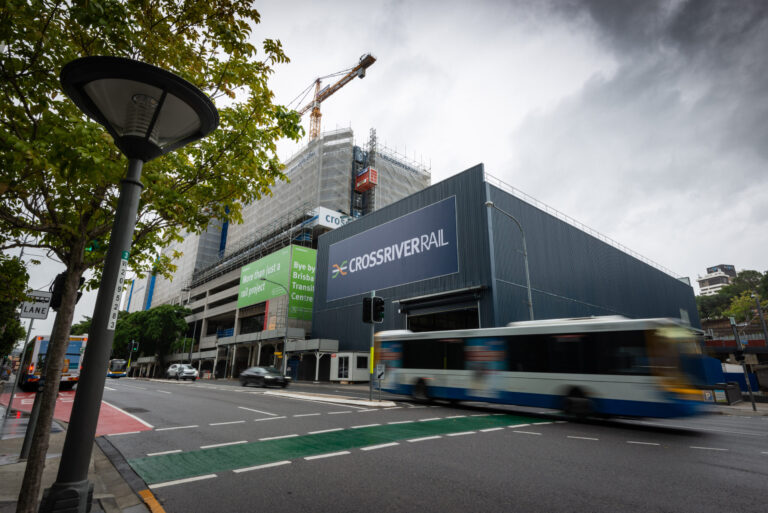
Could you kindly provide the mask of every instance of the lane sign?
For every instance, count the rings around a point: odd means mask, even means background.
[[[27,295],[30,297],[31,301],[25,302],[22,303],[20,317],[34,319],[46,319],[49,311],[52,294],[51,292],[43,291],[33,291]]]

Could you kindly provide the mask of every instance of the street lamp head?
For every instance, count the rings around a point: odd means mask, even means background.
[[[65,65],[61,72],[60,78],[64,91],[86,115],[104,126],[114,139],[116,146],[130,159],[139,159],[146,162],[206,136],[218,126],[219,118],[217,110],[209,98],[192,84],[170,72],[142,62],[126,58],[105,56],[92,56],[74,60]]]

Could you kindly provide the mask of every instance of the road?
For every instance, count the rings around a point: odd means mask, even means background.
[[[573,424],[550,412],[481,405],[419,405],[394,395],[396,407],[379,409],[285,398],[277,391],[204,382],[180,383],[157,381],[124,380],[107,382],[105,400],[153,426],[151,430],[107,436],[169,512],[210,511],[442,511],[671,511],[680,512],[765,511],[765,482],[768,475],[768,417],[732,417],[719,415],[660,421],[606,421]],[[368,398],[368,392],[358,387],[298,385],[291,389]]]

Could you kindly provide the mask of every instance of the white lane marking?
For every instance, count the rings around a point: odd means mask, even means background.
[[[308,414],[301,414],[293,415],[294,418],[303,417],[314,416],[318,416],[322,414],[320,413],[310,413]]]
[[[283,435],[279,436],[271,437],[260,438],[259,441],[265,441],[283,439],[297,437],[300,435],[296,434],[290,434],[288,435]]]
[[[361,409],[357,411],[358,413],[363,412],[378,411],[378,409]]]
[[[358,429],[370,427],[380,426],[381,424],[376,423],[374,424],[360,425],[356,426],[352,426],[351,429]]]
[[[214,478],[218,476],[215,474],[206,475],[189,478],[150,485],[149,486],[150,489],[154,489],[181,484],[191,482],[207,479]]]
[[[117,391],[115,390],[117,389],[109,387],[105,386],[104,388],[107,390],[113,391]]]
[[[259,419],[254,419],[254,422],[265,421],[276,420],[280,419],[284,419],[287,417],[285,416],[279,416],[277,417],[271,417]]]
[[[197,425],[190,425],[186,426],[182,426],[172,427],[160,428],[154,430],[156,431],[160,431],[175,430],[182,429],[195,428],[200,427]]]
[[[443,437],[440,435],[436,435],[434,436],[430,436],[413,439],[409,439],[405,441],[412,443],[429,440],[438,439]]]
[[[386,443],[377,445],[369,446],[361,448],[362,451],[366,451],[379,449],[389,447],[396,446],[400,444],[397,442],[392,442],[390,443]]]
[[[238,473],[268,468],[289,464],[292,462],[285,460],[287,461],[282,461],[266,464],[250,467],[238,469],[233,470],[234,473]]]
[[[141,433],[138,431],[129,431],[131,432],[112,433],[107,435],[110,436],[116,436],[125,435],[136,434]]]
[[[384,410],[389,410],[400,409],[403,407],[399,406],[394,406],[396,407],[392,407],[384,408]]]
[[[146,388],[142,387],[140,387],[132,385],[124,385],[125,387],[137,389],[144,390],[146,390]]]
[[[338,452],[330,453],[318,455],[306,457],[303,459],[307,460],[311,460],[325,458],[338,456],[352,454],[348,451],[342,451]]]
[[[465,418],[467,416],[465,415],[456,415],[452,416],[444,417],[447,419],[461,418]]]
[[[141,423],[149,428],[154,428],[154,426],[145,421],[138,417],[125,411],[122,409],[106,401],[101,401],[105,404],[111,407]]]
[[[412,420],[405,420],[403,421],[398,421],[388,422],[389,425],[404,424],[410,423],[414,423],[416,421]]]
[[[482,417],[489,416],[489,414],[471,414],[470,417]]]
[[[310,435],[315,434],[327,433],[330,432],[343,431],[343,428],[331,428],[333,429],[329,429],[314,431],[309,432]]]
[[[509,428],[514,428],[530,426],[530,424],[515,424],[517,425],[512,425],[506,426]]]
[[[238,441],[230,442],[200,446],[201,449],[205,449],[225,446],[242,444],[248,442],[245,440],[241,441]]]
[[[425,422],[429,421],[440,420],[440,419],[441,418],[438,417],[434,418],[420,419],[419,422]]]
[[[692,429],[699,431],[707,431],[727,433],[751,436],[764,437],[768,436],[768,433],[762,433],[746,432],[726,429],[710,428],[695,426],[690,426],[661,423],[641,422],[639,424],[652,426],[656,427],[669,428]]]
[[[537,432],[521,431],[517,430],[512,432],[514,432],[515,433],[533,435],[541,435],[541,433]]]
[[[706,447],[694,446],[690,446],[691,449],[707,450],[718,451],[728,451],[729,449],[720,448]]]
[[[544,425],[553,424],[553,422],[537,422],[536,425]]]
[[[502,427],[497,427],[493,428],[481,429],[480,432],[490,432],[502,430],[505,429]]]
[[[163,455],[182,452],[182,450],[178,449],[177,450],[161,451],[163,452],[148,453],[147,456],[149,457],[154,456]]]
[[[762,451],[761,454],[765,454],[768,455],[768,451]]]
[[[597,441],[600,439],[596,438],[588,437],[574,436],[570,436],[570,435],[566,437],[572,439],[590,440],[593,441]]]
[[[213,426],[228,425],[233,424],[244,423],[247,421],[243,420],[239,420],[237,421],[222,422],[216,423],[211,423],[208,425]]]
[[[352,411],[339,411],[337,412],[328,412],[329,415],[336,414],[341,414],[352,413]]]
[[[158,390],[156,391],[160,393],[171,394],[171,392],[170,391]]]
[[[627,441],[628,444],[646,445],[653,446],[658,446],[661,444],[657,443],[646,442],[636,441]]]
[[[467,435],[474,434],[477,432],[473,431],[466,431],[464,432],[450,433],[446,436],[462,436]]]
[[[254,409],[249,408],[240,406],[237,407],[240,409],[246,410],[250,411],[267,415],[272,416],[276,416],[277,414],[272,413]]]

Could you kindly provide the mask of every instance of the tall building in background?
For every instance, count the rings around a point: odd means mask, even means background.
[[[276,183],[271,189],[272,194],[243,207],[241,225],[214,223],[202,234],[185,234],[183,241],[165,248],[164,255],[183,254],[173,262],[178,266],[171,280],[152,275],[133,283],[129,311],[147,309],[163,304],[182,304],[191,309],[189,338],[194,338],[196,343],[193,361],[204,361],[203,367],[221,373],[232,374],[232,369],[261,361],[276,362],[275,355],[285,338],[302,339],[310,334],[312,320],[296,314],[296,307],[283,292],[262,300],[264,296],[254,293],[257,303],[245,305],[239,300],[241,268],[259,262],[295,266],[300,252],[296,247],[316,249],[318,236],[429,187],[431,180],[430,169],[378,144],[375,130],[371,130],[365,145],[356,145],[352,128],[323,133],[286,161],[284,172],[288,180]],[[288,286],[288,275],[280,282]],[[281,249],[292,247],[284,256]],[[247,343],[249,348],[238,347]]]
[[[737,274],[734,265],[721,264],[707,268],[707,274],[697,279],[700,289],[700,295],[707,296],[716,294],[724,287],[730,284]]]

